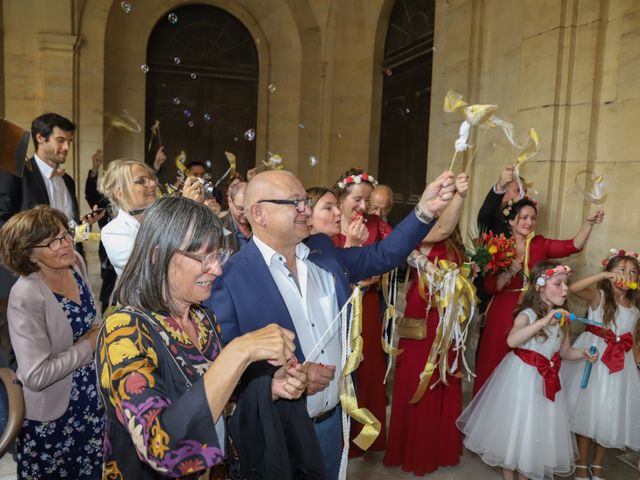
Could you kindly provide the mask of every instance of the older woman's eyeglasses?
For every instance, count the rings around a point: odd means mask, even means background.
[[[232,250],[227,248],[219,249],[207,255],[200,255],[182,250],[177,250],[177,253],[187,257],[201,262],[201,269],[203,273],[209,271],[217,262],[221,268],[230,258]]]
[[[152,182],[156,183],[154,179],[150,177],[139,177],[135,179],[133,183],[137,185],[141,185],[144,189],[150,186]]]
[[[73,234],[69,231],[65,231],[62,235],[53,239],[49,242],[45,244],[34,245],[30,248],[48,248],[52,251],[58,251],[62,246],[64,242],[68,243],[73,241]]]
[[[303,198],[299,199],[293,199],[289,200],[283,199],[267,199],[258,201],[257,203],[272,203],[280,205],[294,205],[299,213],[304,213],[307,207],[311,208],[312,200],[309,198]]]

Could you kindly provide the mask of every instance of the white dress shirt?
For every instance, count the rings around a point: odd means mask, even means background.
[[[45,184],[49,199],[49,205],[53,208],[60,210],[66,215],[69,220],[75,220],[74,216],[73,200],[69,191],[66,186],[62,177],[58,176],[51,178],[53,168],[43,161],[37,155],[33,155],[37,164]]]
[[[341,358],[340,321],[336,321],[313,353],[311,358],[307,358],[339,312],[334,278],[332,274],[308,260],[309,248],[302,243],[297,244],[295,253],[298,282],[287,266],[285,258],[262,241],[254,233],[253,238],[284,300],[295,327],[295,332],[307,361],[336,366],[336,375],[326,389],[307,398],[307,409],[310,417],[314,417],[335,407],[339,401],[338,392],[338,382]]]

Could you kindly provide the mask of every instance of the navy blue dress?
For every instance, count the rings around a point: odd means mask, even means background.
[[[74,370],[69,406],[61,417],[53,421],[43,422],[25,419],[16,443],[17,451],[17,470],[19,479],[100,479],[102,475],[103,453],[104,411],[98,394],[95,361]],[[54,294],[68,317],[72,328],[74,341],[88,331],[95,318],[96,312],[95,304],[88,288],[81,276],[74,269],[73,274],[80,291],[80,305],[62,295]]]

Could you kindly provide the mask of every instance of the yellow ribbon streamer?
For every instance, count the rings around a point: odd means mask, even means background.
[[[366,451],[373,443],[381,432],[381,424],[368,409],[359,407],[351,374],[357,369],[363,358],[362,350],[363,346],[362,331],[362,292],[357,286],[349,301],[351,308],[351,319],[348,339],[350,351],[341,373],[339,386],[340,394],[340,400],[343,411],[349,416],[363,425],[361,432],[353,441],[357,446]]]
[[[470,265],[466,264],[459,268],[455,262],[447,260],[438,260],[438,272],[432,275],[429,282],[426,272],[420,272],[419,285],[420,296],[424,299],[427,295],[426,285],[430,283],[440,319],[436,332],[436,337],[431,348],[426,362],[420,375],[420,381],[410,403],[414,404],[419,402],[428,388],[431,379],[437,368],[439,372],[439,380],[446,384],[446,376],[453,373],[449,365],[449,351],[456,335],[454,351],[460,356],[465,369],[469,372],[464,356],[466,329],[460,326],[473,316],[477,300],[475,288],[470,279],[471,271]]]
[[[527,291],[529,285],[530,271],[529,265],[530,255],[530,245],[532,240],[535,235],[535,232],[531,232],[526,238],[525,243],[525,248],[523,264],[523,292]]]
[[[228,151],[224,151],[225,156],[229,163],[230,172],[229,174],[230,178],[234,178],[236,175],[236,157],[233,153]]]
[[[391,302],[389,297],[390,281],[390,272],[387,272],[382,276],[381,283],[382,292],[386,307],[383,317],[381,337],[382,348],[387,355],[396,356],[400,354],[402,350],[396,348],[386,339],[385,334],[390,323],[394,323],[396,316],[395,306]]]
[[[78,243],[86,241],[100,241],[100,233],[96,232],[90,232],[90,225],[86,224],[81,224],[75,227],[74,243]]]

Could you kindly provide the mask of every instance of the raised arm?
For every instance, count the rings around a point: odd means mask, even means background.
[[[575,247],[579,250],[583,249],[589,237],[591,232],[594,225],[602,223],[604,219],[604,210],[599,209],[588,216],[585,220],[573,239],[573,243]]]
[[[507,338],[507,342],[510,348],[515,348],[527,342],[541,330],[547,326],[555,325],[560,321],[555,317],[555,313],[566,313],[566,311],[562,309],[552,309],[543,317],[530,324],[529,316],[526,313],[522,312],[516,316],[513,326]]]
[[[457,175],[455,184],[456,192],[448,206],[444,210],[431,230],[426,237],[424,241],[432,245],[437,242],[442,241],[449,237],[453,232],[458,224],[463,207],[465,199],[467,195],[469,186],[469,177],[464,173]]]

